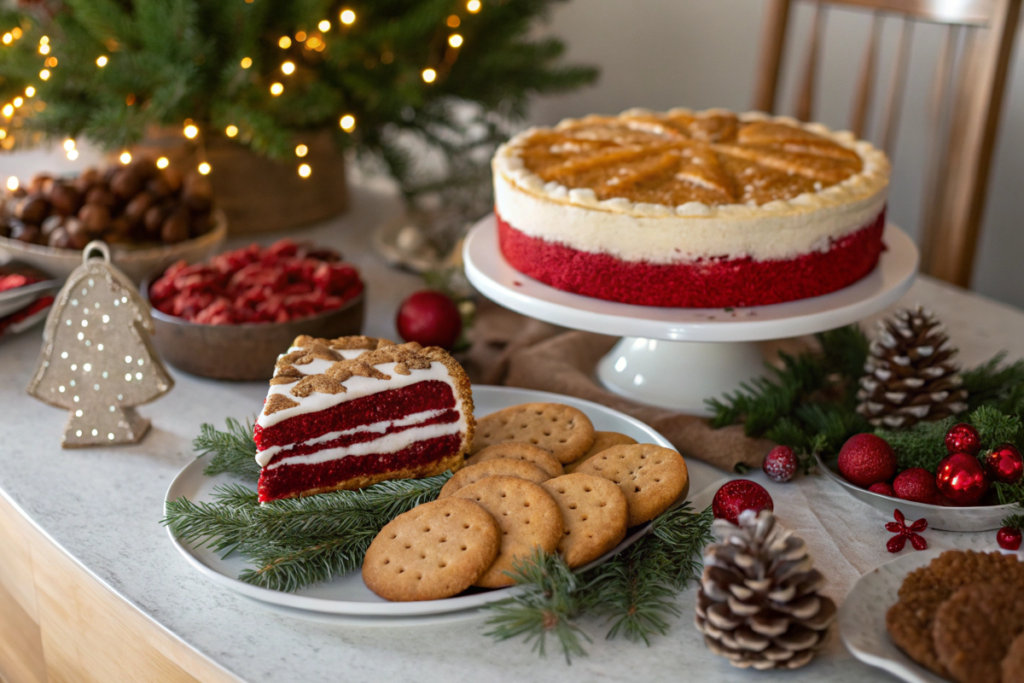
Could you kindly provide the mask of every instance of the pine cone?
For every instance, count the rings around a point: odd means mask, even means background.
[[[857,397],[860,402],[856,410],[872,424],[888,428],[908,428],[921,421],[937,421],[966,411],[967,392],[963,388],[958,365],[951,360],[958,352],[950,343],[941,325],[933,315],[919,307],[915,310],[904,309],[896,312],[894,318],[879,323],[880,334],[872,343]]]
[[[771,669],[795,669],[806,665],[825,641],[827,631],[838,611],[833,601],[816,593],[825,581],[823,575],[813,568],[803,540],[776,524],[773,512],[746,510],[739,516],[739,527],[721,519],[713,522],[712,531],[719,542],[708,546],[705,551],[703,572],[696,610],[696,626],[704,635],[705,643],[714,654],[728,658],[731,664],[740,668]]]

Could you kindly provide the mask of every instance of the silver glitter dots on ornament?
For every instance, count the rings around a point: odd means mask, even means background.
[[[44,342],[37,370],[28,388],[29,395],[70,412],[62,440],[63,447],[82,447],[139,442],[148,429],[149,421],[136,413],[134,407],[159,398],[173,387],[173,381],[152,346],[149,337],[154,332],[148,305],[128,279],[110,263],[110,250],[104,242],[89,243],[83,251],[83,264],[71,274],[49,313],[44,333]],[[132,364],[131,372],[125,372],[123,363]]]

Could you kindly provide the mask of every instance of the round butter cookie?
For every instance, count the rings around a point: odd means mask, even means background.
[[[507,460],[499,459],[486,461],[464,467],[454,474],[442,488],[439,494],[439,499],[448,498],[464,487],[491,476],[507,476],[516,477],[539,484],[551,478],[542,470],[533,464],[519,460]]]
[[[562,465],[550,452],[532,444],[519,442],[503,442],[489,445],[467,459],[467,464],[471,465],[494,459],[505,459],[526,461],[540,468],[551,478],[561,476],[564,472]]]
[[[574,472],[585,462],[597,454],[613,446],[622,445],[633,445],[638,444],[636,440],[626,435],[616,432],[596,431],[594,442],[590,449],[579,459],[565,466],[566,473],[570,473]]]
[[[580,473],[565,475],[548,480],[541,485],[555,500],[561,512],[565,529],[558,546],[558,551],[570,567],[575,568],[593,561],[616,546],[625,537],[629,515],[626,497],[615,483],[602,477]]]
[[[501,542],[501,530],[492,515],[471,500],[454,498],[428,502],[398,516],[380,530],[365,554],[362,569],[363,582],[377,595],[392,601],[411,601],[443,599],[456,595],[470,587],[487,571],[497,556]]]
[[[569,406],[551,403],[528,403],[507,408],[477,420],[472,452],[474,454],[495,443],[510,442],[522,442],[531,444],[550,451],[561,464],[573,462],[586,453],[593,444],[595,433],[592,423],[583,412]]]
[[[671,504],[688,492],[689,484],[687,467],[681,455],[675,451],[651,444],[613,446],[597,454],[578,468],[575,472],[601,476],[618,484],[628,502],[630,527],[649,521],[666,510]]]
[[[505,573],[513,570],[513,563],[516,558],[528,558],[537,547],[548,553],[555,553],[563,533],[563,520],[557,504],[549,494],[537,484],[519,478],[503,476],[490,476],[457,491],[454,497],[470,499],[492,515],[501,530],[501,544],[495,561],[474,584],[483,588],[497,588],[512,585],[514,580]]]
[[[1000,681],[1003,661],[1017,635],[1024,632],[1024,581],[1018,584],[1004,582],[982,583],[962,587],[940,606],[935,613],[933,636],[935,650],[940,661],[958,683],[973,683],[977,681]]]

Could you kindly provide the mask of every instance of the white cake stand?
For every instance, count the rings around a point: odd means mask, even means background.
[[[756,342],[810,334],[854,323],[893,304],[910,288],[918,267],[919,253],[912,239],[896,225],[887,225],[883,236],[887,248],[875,270],[857,283],[831,294],[782,304],[732,309],[694,309],[649,307],[611,302],[560,291],[517,272],[503,257],[499,248],[496,221],[493,215],[478,221],[465,240],[463,253],[467,278],[483,295],[505,307],[528,316],[570,328],[623,337],[597,365],[597,378],[611,391],[640,402],[693,414],[708,414],[704,399],[718,396],[763,373],[765,364]]]

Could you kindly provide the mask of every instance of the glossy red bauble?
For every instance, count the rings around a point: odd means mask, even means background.
[[[891,497],[896,497],[896,494],[892,485],[886,482],[880,482],[872,485],[867,489],[871,492]]]
[[[772,449],[765,458],[763,464],[763,470],[769,478],[777,482],[786,482],[792,479],[796,472],[798,464],[797,456],[791,447],[780,445]]]
[[[1019,482],[1024,474],[1024,460],[1020,451],[1011,444],[1001,444],[986,455],[984,459],[985,466],[991,476],[998,482],[1012,484]]]
[[[740,513],[749,508],[759,512],[764,509],[773,510],[773,501],[766,489],[757,483],[747,480],[736,480],[725,483],[715,494],[712,504],[714,518],[725,519],[736,525]]]
[[[1005,550],[1016,551],[1021,547],[1022,539],[1022,531],[1014,527],[1002,527],[997,533],[997,542],[1000,547]]]
[[[947,450],[950,455],[957,453],[966,453],[973,456],[977,456],[980,451],[981,446],[979,433],[974,427],[966,423],[958,423],[949,429],[945,437],[945,443]]]
[[[855,435],[846,441],[840,450],[838,458],[838,467],[844,478],[856,485],[866,488],[876,483],[890,481],[895,474],[897,465],[895,454],[891,446],[883,439],[873,434],[865,433]]]
[[[975,505],[988,491],[990,484],[989,479],[977,458],[967,453],[957,453],[947,457],[939,463],[936,473],[936,483],[940,492],[958,506],[968,506]]]
[[[396,324],[400,336],[407,342],[416,342],[424,346],[438,346],[449,350],[454,346],[462,331],[462,323],[458,308],[452,299],[441,292],[430,290],[425,290],[413,294],[403,302],[398,312]]]
[[[939,492],[937,487],[935,475],[920,467],[905,470],[895,477],[892,487],[896,496],[902,499],[920,503],[933,504],[937,502]]]

